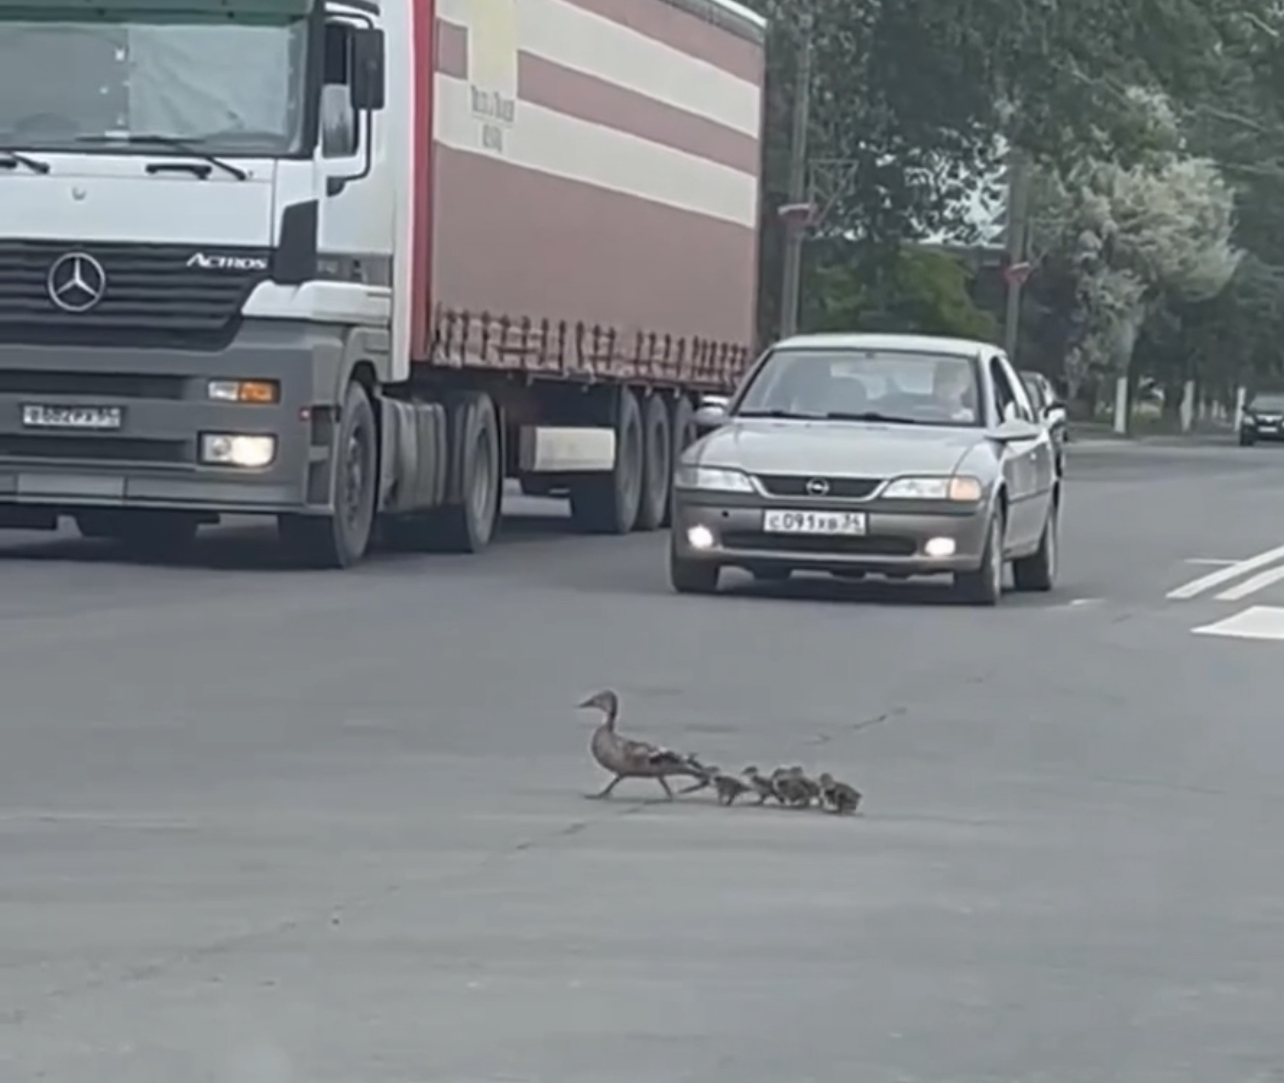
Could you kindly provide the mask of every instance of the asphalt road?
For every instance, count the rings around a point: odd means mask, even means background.
[[[262,532],[216,532],[189,568],[131,564],[106,545],[14,537],[0,558],[0,1080],[76,1083],[466,1083],[501,1080],[613,1083],[850,1080],[873,1083],[1265,1081],[1282,1079],[1284,839],[1283,644],[1193,631],[1284,604],[1284,575],[1239,598],[1216,597],[1277,561],[1231,570],[1228,564],[1284,544],[1284,450],[1087,444],[1072,446],[1060,589],[983,612],[954,604],[936,587],[838,586],[822,581],[703,600],[668,593],[661,536],[576,539],[553,521],[523,521],[484,558],[381,558],[348,575],[282,571]],[[581,798],[604,781],[585,755],[590,724],[570,706],[603,685],[622,692],[627,727],[732,767],[798,762],[847,777],[868,794],[862,818],[715,806],[701,797],[660,805],[646,784],[623,784],[609,804]],[[1219,583],[1170,598],[1185,582],[1220,573]]]

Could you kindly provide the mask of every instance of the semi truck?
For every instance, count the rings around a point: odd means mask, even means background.
[[[519,479],[525,492],[568,498],[573,523],[586,532],[622,533],[666,524],[674,456],[692,439],[698,395],[728,390],[752,357],[757,273],[765,21],[731,0],[0,0],[0,527],[51,530],[70,517],[84,535],[167,552],[189,544],[201,527],[231,515],[270,515],[293,559],[312,566],[351,567],[378,543],[412,550],[482,551],[496,531],[505,479]]]

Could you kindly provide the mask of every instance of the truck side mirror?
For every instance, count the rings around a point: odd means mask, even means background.
[[[351,99],[354,110],[381,111],[386,105],[385,36],[383,29],[367,28],[354,28],[351,35]]]

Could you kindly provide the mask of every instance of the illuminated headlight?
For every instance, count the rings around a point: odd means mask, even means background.
[[[276,450],[276,437],[267,435],[225,434],[201,434],[200,457],[203,464],[210,465],[249,468],[261,468],[270,465],[274,461]]]
[[[967,476],[951,476],[947,477],[908,477],[897,479],[889,484],[881,495],[891,499],[931,500],[970,503],[979,502],[983,496],[983,486],[978,478]]]
[[[924,552],[928,557],[937,558],[946,558],[954,556],[957,548],[955,539],[947,537],[935,537],[928,540],[924,545]]]
[[[740,493],[750,493],[754,491],[748,476],[743,472],[732,469],[697,466],[679,466],[675,474],[674,483],[675,487],[681,489],[714,491]]]
[[[260,380],[229,380],[217,379],[208,381],[207,390],[208,398],[215,401],[270,405],[278,402],[280,398],[280,386],[276,381]]]
[[[688,542],[693,548],[701,550],[711,549],[715,544],[716,540],[711,530],[703,525],[698,525],[690,528],[687,533]]]

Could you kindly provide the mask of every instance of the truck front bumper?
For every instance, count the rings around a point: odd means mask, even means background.
[[[88,507],[129,507],[236,513],[324,511],[330,502],[330,426],[333,422],[334,374],[340,352],[326,329],[287,323],[247,321],[230,344],[218,351],[0,344],[0,506],[26,505],[67,512]],[[200,461],[204,434],[272,436],[276,451],[270,464],[258,468],[215,465]],[[31,424],[26,415],[32,406],[45,408],[46,417],[69,407],[119,409],[120,426],[109,430]],[[279,388],[277,402],[265,404],[221,401],[211,397],[210,381],[274,381]]]

